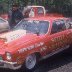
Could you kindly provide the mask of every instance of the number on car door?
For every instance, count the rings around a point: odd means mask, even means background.
[[[55,50],[60,49],[66,47],[68,43],[68,39],[66,39],[68,30],[66,30],[65,21],[63,20],[58,20],[54,21],[52,26],[51,33],[51,46],[52,50]]]

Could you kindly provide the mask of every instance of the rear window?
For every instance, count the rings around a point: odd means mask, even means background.
[[[43,14],[44,13],[43,8],[39,7],[37,8],[38,10],[38,14]]]

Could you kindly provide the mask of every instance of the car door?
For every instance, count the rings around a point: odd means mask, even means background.
[[[60,20],[55,20],[52,25],[50,36],[50,43],[49,47],[51,51],[56,51],[60,50],[60,51],[65,49],[68,48],[69,44],[69,36],[68,35],[69,33],[68,28],[66,31],[65,20],[60,19],[62,20],[58,19]]]

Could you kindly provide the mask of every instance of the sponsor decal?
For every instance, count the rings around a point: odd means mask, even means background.
[[[60,48],[66,46],[68,44],[68,40],[70,40],[64,35],[63,35],[56,37],[51,39],[51,41],[54,43],[48,48]]]
[[[28,48],[23,48],[17,51],[20,53],[23,53],[24,52],[32,49],[35,48],[33,44],[32,46],[26,47]]]
[[[41,46],[40,43],[36,43],[35,45],[35,49],[36,48]]]
[[[41,43],[37,43],[28,47],[24,48],[18,50],[19,53],[22,53],[26,51],[31,50],[35,48],[37,48],[45,44],[43,43],[45,42],[39,42]],[[42,49],[45,50],[45,47]]]
[[[40,42],[41,47],[43,44],[44,46],[44,42]]]
[[[41,52],[44,51],[48,50],[47,49],[47,46],[45,46],[41,48]]]
[[[36,43],[35,46],[35,48],[39,47],[44,45],[44,42],[39,42],[41,43]]]

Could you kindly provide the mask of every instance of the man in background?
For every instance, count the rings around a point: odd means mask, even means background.
[[[24,17],[22,13],[19,9],[19,8],[18,4],[14,4],[12,7],[12,10],[9,15],[9,23],[11,28],[13,28],[17,23],[21,21]]]

